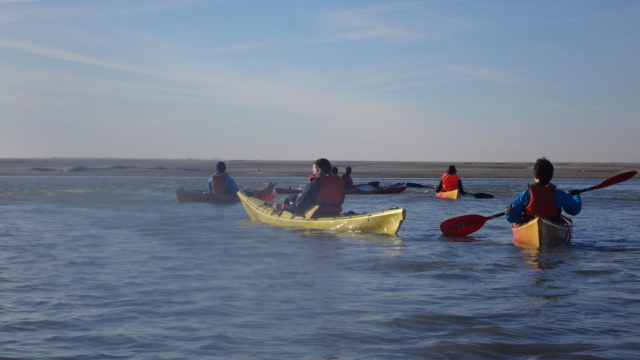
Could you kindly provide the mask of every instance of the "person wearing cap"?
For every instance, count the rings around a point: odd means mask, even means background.
[[[239,189],[236,183],[226,172],[226,164],[221,161],[216,164],[216,173],[212,174],[209,180],[207,185],[209,193],[216,194],[235,195],[239,190]]]
[[[461,195],[465,195],[466,194],[463,189],[461,180],[457,173],[456,167],[454,165],[450,165],[446,173],[442,175],[440,182],[435,191],[440,192],[452,191],[458,189]]]

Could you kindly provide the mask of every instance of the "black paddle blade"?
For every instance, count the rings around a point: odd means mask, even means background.
[[[484,199],[489,198],[494,198],[494,196],[490,194],[486,193],[473,193],[475,194],[470,194],[472,195],[476,198]]]
[[[429,185],[425,185],[414,183],[408,182],[410,183],[405,183],[407,187],[420,188],[429,188],[434,189],[437,187]]]

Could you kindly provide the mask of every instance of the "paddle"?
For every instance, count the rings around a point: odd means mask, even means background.
[[[505,215],[504,211],[488,217],[486,217],[479,215],[466,215],[450,219],[443,222],[440,225],[441,232],[445,235],[456,235],[465,236],[477,231],[484,226],[486,221]]]
[[[254,194],[252,196],[264,201],[271,201],[275,199],[277,195],[273,194]]]
[[[470,195],[475,197],[476,198],[494,198],[494,196],[490,194],[486,193],[471,193],[465,192],[464,196],[465,195]]]
[[[416,183],[414,183],[408,182],[410,183],[405,183],[407,187],[420,188],[427,188],[436,189],[437,187],[438,186],[428,185],[424,185]],[[494,196],[490,194],[484,193],[465,193],[465,195],[469,195],[473,196],[477,198],[494,198]]]
[[[408,187],[419,188],[428,188],[435,189],[436,187],[437,186],[429,185],[425,185],[414,183],[408,182],[410,183],[406,183],[407,188]]]
[[[503,216],[505,212],[501,212],[491,216],[487,217],[479,215],[466,215],[446,220],[440,224],[441,232],[445,235],[468,235],[477,231],[484,226],[485,222],[491,219]],[[585,189],[577,190],[577,194],[584,192],[604,188],[630,179],[636,175],[638,171],[628,171],[609,178],[599,184]]]
[[[637,171],[630,171],[621,173],[605,180],[599,184],[585,189],[577,190],[578,194],[589,191],[599,189],[606,187],[625,181],[634,177],[637,173]]]

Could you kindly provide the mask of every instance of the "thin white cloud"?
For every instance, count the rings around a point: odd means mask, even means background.
[[[402,22],[403,15],[416,9],[416,5],[409,3],[401,3],[396,5],[382,6],[374,6],[356,10],[341,10],[323,14],[317,17],[319,26],[322,28],[324,41],[364,40],[374,39],[398,41],[424,38],[426,34],[411,27]]]
[[[514,83],[521,81],[517,78],[505,73],[495,68],[491,67],[478,66],[459,64],[453,64],[443,67],[446,71],[463,75],[480,80],[487,80],[492,82],[505,83]]]
[[[13,3],[20,3],[35,2],[39,0],[37,0],[0,0],[0,4]]]
[[[36,8],[26,7],[12,10],[10,18],[7,14],[1,14],[6,22],[9,18],[13,22],[17,22],[25,20],[33,21],[39,19],[62,19],[83,18],[138,15],[159,12],[169,12],[184,8],[198,6],[205,4],[211,5],[211,1],[207,2],[200,0],[176,0],[154,1],[139,1],[133,2],[126,0],[122,1],[112,0],[101,2],[87,2],[81,6],[63,7],[46,7],[47,2],[40,2],[46,6]],[[21,3],[38,2],[41,0],[0,0],[0,4],[9,3]],[[221,0],[212,4],[225,2],[225,0]]]
[[[0,47],[3,47],[19,51],[51,58],[87,64],[124,71],[150,75],[157,75],[157,73],[155,72],[119,63],[106,61],[78,54],[41,45],[29,42],[15,40],[5,37],[0,37]]]
[[[85,64],[173,81],[165,85],[146,88],[149,92],[148,97],[165,98],[180,101],[198,101],[204,103],[216,101],[256,108],[271,108],[293,114],[323,114],[329,119],[344,119],[346,114],[353,115],[354,119],[348,126],[356,126],[361,122],[377,122],[398,114],[385,111],[380,104],[367,100],[358,101],[351,98],[344,98],[344,94],[335,93],[303,87],[295,82],[289,83],[270,79],[247,76],[240,73],[217,76],[184,72],[163,72],[100,59],[29,42],[15,40],[5,37],[0,37],[0,46],[11,49],[50,58]],[[95,90],[89,91],[124,96],[138,96],[145,91],[145,87],[131,83],[100,80],[100,84],[96,83]],[[72,77],[73,81],[65,81],[57,90],[85,92],[89,84],[102,76],[96,73],[93,80],[81,81],[79,77]],[[181,90],[176,89],[176,81],[182,83]]]

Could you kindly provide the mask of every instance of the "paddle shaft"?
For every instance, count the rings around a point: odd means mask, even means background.
[[[578,194],[589,191],[604,188],[630,179],[636,175],[638,171],[629,171],[627,172],[621,173],[605,180],[599,184],[585,189],[581,189],[577,191]]]
[[[426,185],[415,183],[414,183],[408,182],[410,183],[405,183],[407,187],[422,188],[426,188],[435,189],[438,187],[436,186],[430,185]],[[494,196],[490,194],[482,193],[469,193],[467,192],[463,195],[468,195],[473,196],[477,198],[493,198]]]

